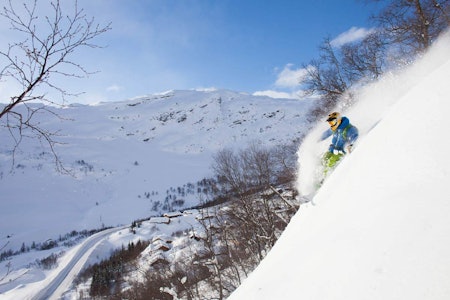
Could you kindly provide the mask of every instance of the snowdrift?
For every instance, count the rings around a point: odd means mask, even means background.
[[[450,101],[450,37],[448,33],[421,59],[401,74],[387,76],[360,93],[361,100],[351,110],[344,112],[360,130],[361,137],[355,151],[342,162],[317,193],[312,203],[302,206],[270,253],[258,267],[228,299],[446,299],[450,298],[450,203],[448,195],[450,160],[447,153],[450,145],[447,129]],[[327,144],[317,143],[317,137],[327,127],[324,121],[308,136],[299,152],[301,163],[298,189],[303,193],[313,192],[307,176],[313,176],[317,157],[325,150]]]

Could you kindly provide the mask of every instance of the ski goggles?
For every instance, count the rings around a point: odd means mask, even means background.
[[[336,126],[336,125],[338,121],[336,118],[331,119],[330,117],[328,120],[327,118],[327,121],[331,127]]]

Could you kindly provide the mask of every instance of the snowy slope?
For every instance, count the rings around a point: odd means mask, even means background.
[[[302,206],[272,250],[260,265],[229,299],[450,299],[450,203],[448,194],[450,166],[448,132],[448,112],[450,108],[450,51],[450,38],[448,34],[422,59],[400,75],[387,77],[378,83],[369,87],[362,93],[360,102],[345,114],[361,129],[362,135],[355,151],[342,162],[317,193],[312,204]],[[318,133],[326,129],[325,122],[309,136],[298,153],[310,159],[319,155],[320,144],[326,150],[326,144],[317,142]],[[300,177],[313,176],[313,163],[306,163]],[[308,182],[303,186],[299,179],[300,188],[304,193],[312,192]]]
[[[308,100],[274,99],[267,97],[258,97],[225,90],[194,91],[175,91],[133,99],[127,101],[94,105],[72,105],[63,109],[53,109],[62,119],[45,117],[41,121],[44,128],[54,131],[61,130],[56,140],[65,144],[57,146],[56,150],[67,168],[73,170],[74,176],[63,176],[55,171],[52,156],[47,149],[42,149],[37,140],[24,140],[15,158],[18,164],[11,175],[11,140],[6,130],[0,131],[0,202],[0,247],[7,245],[3,250],[11,249],[18,250],[24,242],[27,247],[34,241],[38,243],[63,235],[73,230],[91,229],[122,224],[129,224],[134,220],[166,212],[161,205],[169,195],[185,201],[183,205],[172,208],[179,209],[199,204],[199,196],[195,194],[183,196],[175,192],[178,188],[211,176],[212,155],[224,147],[247,147],[250,140],[260,140],[264,143],[275,145],[289,142],[304,135],[310,126],[306,119],[312,102]]]

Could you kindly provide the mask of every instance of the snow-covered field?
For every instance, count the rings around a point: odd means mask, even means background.
[[[397,75],[387,75],[379,82],[367,87],[361,92],[359,103],[345,113],[360,130],[361,136],[354,152],[343,161],[315,195],[312,203],[302,206],[270,253],[229,299],[435,299],[450,299],[450,203],[448,194],[450,162],[448,155],[448,113],[450,109],[450,37],[447,33],[420,61]],[[318,138],[326,126],[325,122],[311,132],[299,150],[300,171],[299,188],[306,195],[314,191],[311,180],[318,157],[326,148],[328,142],[318,143]]]

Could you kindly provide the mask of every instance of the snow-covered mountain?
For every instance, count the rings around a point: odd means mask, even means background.
[[[387,75],[381,81],[366,88],[359,94],[360,102],[345,113],[361,131],[361,136],[354,152],[343,161],[325,182],[310,204],[302,206],[290,223],[273,249],[258,267],[228,299],[435,299],[450,299],[450,203],[448,194],[450,162],[448,155],[450,143],[448,139],[448,113],[450,109],[450,51],[450,37],[448,33],[419,61],[399,75]],[[319,156],[324,150],[329,141],[319,142],[320,133],[326,128],[326,123],[315,128],[304,141],[299,152],[300,167],[299,188],[305,194],[313,192],[312,180]]]
[[[71,105],[65,108],[52,108],[60,118],[52,118],[48,115],[37,115],[42,127],[59,133],[56,151],[67,168],[72,171],[73,176],[61,175],[55,171],[52,155],[35,140],[24,140],[15,156],[16,165],[11,174],[11,140],[8,131],[0,131],[0,197],[2,205],[0,212],[0,244],[17,251],[24,242],[28,247],[33,241],[41,242],[75,230],[90,229],[121,224],[129,224],[134,220],[162,213],[168,209],[164,205],[167,197],[180,200],[174,210],[199,204],[199,197],[194,193],[179,192],[179,187],[185,188],[188,183],[195,183],[211,174],[212,155],[224,147],[246,147],[251,140],[258,140],[267,145],[275,145],[288,143],[305,135],[310,126],[307,120],[309,110],[313,102],[309,100],[275,99],[223,90],[193,91],[174,91],[118,102],[93,105]]]

